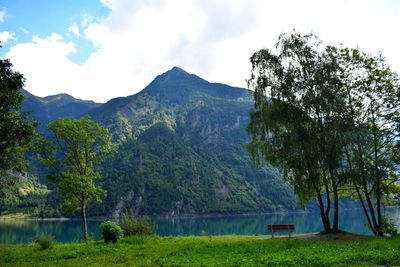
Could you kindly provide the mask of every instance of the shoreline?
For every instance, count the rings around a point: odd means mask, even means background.
[[[292,210],[268,212],[262,212],[258,213],[254,212],[248,213],[226,214],[183,214],[171,216],[172,215],[161,215],[141,216],[138,218],[146,218],[160,220],[174,220],[187,219],[210,218],[218,218],[241,217],[246,217],[268,215],[277,215],[300,214],[309,214],[318,213],[318,211],[307,209],[303,210]],[[80,216],[72,217],[32,217],[28,214],[18,213],[13,214],[0,215],[0,221],[13,220],[41,221],[58,221],[81,220]],[[96,216],[92,217],[88,217],[88,221],[114,220],[118,220],[122,218],[114,218],[107,216]],[[343,209],[344,212],[350,212],[354,210],[359,210],[363,208],[353,208],[351,209]],[[396,206],[397,207],[386,207],[387,210],[393,209],[400,208]]]

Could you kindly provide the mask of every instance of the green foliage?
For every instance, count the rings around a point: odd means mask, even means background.
[[[53,237],[49,236],[41,236],[36,239],[35,239],[34,243],[38,244],[41,249],[44,250],[51,249],[54,245],[54,241]]]
[[[51,203],[48,199],[50,192],[47,187],[40,183],[37,178],[29,175],[25,176],[20,175],[18,180],[13,187],[9,188],[9,197],[6,199],[9,201],[3,201],[2,205],[0,205],[0,211],[8,211],[14,213],[23,213],[38,217],[60,217],[61,214],[55,211],[54,209],[57,203]]]
[[[254,89],[254,107],[248,129],[253,137],[247,148],[256,162],[263,159],[284,169],[285,176],[292,184],[302,200],[306,201],[317,198],[325,231],[331,231],[330,220],[331,198],[334,206],[333,230],[338,231],[338,208],[339,188],[352,188],[363,206],[367,220],[373,232],[377,235],[381,235],[381,209],[384,202],[389,203],[394,199],[391,184],[395,184],[400,179],[398,167],[400,161],[399,154],[400,120],[400,81],[397,74],[389,69],[382,55],[372,56],[356,49],[340,48],[325,46],[313,35],[302,36],[296,33],[281,35],[277,45],[277,54],[265,49],[256,52],[251,58],[252,74],[248,82],[249,87]]]
[[[141,236],[141,235],[145,236],[154,235],[155,231],[154,229],[155,227],[150,221],[148,218],[135,219],[126,215],[125,215],[122,222],[122,227],[124,235],[125,236],[133,236],[137,235]]]
[[[53,135],[53,140],[47,140],[42,137],[36,140],[36,146],[41,156],[42,162],[51,168],[49,178],[58,184],[60,193],[65,197],[64,203],[66,210],[72,212],[80,208],[84,223],[84,239],[88,239],[86,216],[86,208],[90,201],[100,202],[102,197],[106,195],[106,191],[94,182],[100,177],[100,173],[97,168],[107,154],[112,151],[111,140],[107,129],[94,122],[89,117],[85,117],[80,119],[64,118],[60,118],[49,124],[49,128]]]
[[[357,49],[350,49],[344,48],[332,54],[337,58],[342,70],[340,74],[344,86],[346,109],[342,112],[342,116],[345,128],[345,143],[344,147],[346,163],[348,167],[348,178],[362,204],[366,203],[365,214],[372,231],[377,235],[382,235],[382,203],[393,204],[393,200],[399,192],[392,184],[397,184],[400,179],[398,166],[400,161],[399,154],[400,118],[400,81],[397,73],[390,70],[382,55],[372,56]]]
[[[22,171],[24,168],[24,155],[33,136],[34,132],[34,125],[31,119],[24,113],[20,113],[22,98],[21,90],[24,85],[24,79],[23,75],[12,70],[12,65],[8,59],[0,59],[0,146],[0,201],[9,195],[7,190],[17,181],[13,173]]]
[[[282,34],[279,38],[276,54],[266,49],[260,50],[253,55],[250,60],[252,64],[252,74],[248,82],[249,87],[254,89],[254,100],[255,106],[251,113],[248,130],[253,138],[247,147],[256,162],[260,162],[260,158],[283,169],[286,178],[293,186],[303,203],[316,198],[318,202],[325,231],[331,231],[329,217],[332,193],[337,208],[338,198],[338,188],[343,181],[341,174],[340,158],[342,153],[342,144],[340,124],[342,119],[337,116],[343,108],[339,80],[335,75],[338,70],[337,65],[328,52],[330,47],[325,48],[320,46],[319,40],[313,35],[302,36],[296,33],[288,35]],[[338,231],[338,217],[334,216],[334,231]],[[337,216],[338,211],[336,207],[335,211]],[[324,192],[326,199],[323,201]]]
[[[109,242],[116,243],[121,237],[122,239],[123,233],[121,227],[115,222],[109,221],[105,221],[100,225],[102,233],[103,238],[105,243],[111,243]]]
[[[382,216],[382,220],[381,229],[384,235],[392,237],[395,237],[399,235],[396,223],[390,218],[389,218],[387,214],[385,214]]]

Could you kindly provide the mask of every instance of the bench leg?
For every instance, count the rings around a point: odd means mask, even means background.
[[[274,238],[274,231],[272,229],[272,238]]]

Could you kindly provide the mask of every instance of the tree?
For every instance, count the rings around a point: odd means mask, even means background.
[[[254,159],[263,158],[283,169],[285,178],[291,183],[303,202],[316,198],[320,211],[321,219],[326,232],[339,231],[339,196],[338,189],[343,180],[340,167],[341,149],[341,123],[337,118],[343,106],[340,88],[340,81],[336,76],[338,65],[329,52],[333,47],[322,47],[320,41],[313,35],[302,36],[295,33],[288,36],[281,35],[277,44],[277,55],[266,49],[258,51],[251,57],[252,69],[252,74],[248,82],[248,87],[254,90],[255,106],[251,113],[248,130],[253,138],[247,147]],[[334,218],[332,228],[330,217],[331,201],[333,193]]]
[[[81,213],[84,233],[84,240],[88,240],[87,215],[87,207],[90,201],[101,202],[101,198],[105,196],[106,192],[98,185],[94,182],[101,176],[98,170],[98,164],[104,160],[104,156],[112,151],[111,140],[107,129],[93,122],[88,116],[80,119],[64,118],[60,118],[48,125],[51,134],[50,141],[43,138],[37,140],[37,146],[42,162],[52,169],[48,177],[59,185],[59,190],[65,197],[64,205],[66,206],[67,211],[73,212],[79,209]]]
[[[349,178],[361,203],[370,228],[375,235],[382,235],[383,220],[382,207],[384,200],[388,204],[392,198],[399,194],[398,190],[400,154],[400,84],[397,74],[389,69],[382,55],[372,56],[357,49],[344,49],[339,50],[336,56],[341,68],[340,74],[343,86],[343,90],[346,94],[346,107],[343,111],[342,121],[346,123],[346,140],[344,148]]]
[[[22,171],[24,164],[24,153],[34,134],[34,124],[27,114],[20,112],[23,97],[21,91],[24,85],[24,80],[23,75],[12,70],[12,65],[8,59],[0,59],[0,198],[5,199],[7,189],[15,183],[15,178],[13,178],[13,173]]]
[[[318,39],[311,35],[302,36],[293,32],[290,36],[282,35],[277,45],[278,54],[264,49],[251,56],[252,75],[248,82],[249,87],[254,89],[255,106],[251,113],[248,129],[253,138],[247,147],[255,160],[262,158],[279,166],[284,170],[285,176],[291,183],[304,202],[316,197],[325,231],[338,231],[339,205],[339,190],[345,189],[354,191],[361,204],[372,232],[377,235],[383,235],[382,204],[393,202],[399,192],[400,136],[400,84],[397,74],[391,71],[382,56],[373,57],[356,49],[338,48],[331,46],[322,46]],[[333,195],[334,216],[332,226],[330,221],[331,195]]]

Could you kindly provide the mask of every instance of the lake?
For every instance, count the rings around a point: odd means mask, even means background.
[[[267,234],[266,225],[280,223],[291,223],[296,225],[296,233],[305,233],[318,232],[322,230],[322,226],[318,212],[297,212],[295,213],[285,213],[250,215],[243,215],[211,217],[182,218],[168,219],[152,219],[153,222],[157,227],[156,233],[161,236],[216,235],[224,235],[231,234],[244,235]],[[70,242],[82,240],[82,228],[80,220],[38,220],[22,219],[20,220],[0,220],[0,243],[26,243],[31,242],[37,237],[41,235],[48,235],[53,236],[58,242]],[[361,209],[341,211],[340,224],[341,229],[354,233],[371,235],[371,233],[367,226],[364,214]],[[90,220],[88,226],[91,238],[97,239],[101,238],[99,226],[102,221],[96,220]],[[400,208],[386,209],[387,214],[395,221],[398,227],[400,227]]]

